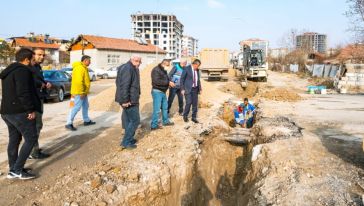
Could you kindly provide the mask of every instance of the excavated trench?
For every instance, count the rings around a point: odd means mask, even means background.
[[[270,161],[265,151],[260,144],[268,143],[280,139],[302,136],[301,132],[301,128],[288,118],[284,117],[266,118],[259,115],[254,127],[249,130],[238,128],[230,128],[229,132],[221,132],[220,128],[215,128],[211,134],[200,144],[201,153],[194,165],[192,173],[182,180],[177,180],[172,187],[172,201],[167,201],[169,205],[196,206],[218,205],[227,206],[260,205],[260,203],[254,195],[257,191],[260,185],[255,185],[267,174],[262,172],[270,166]],[[224,122],[228,124],[232,121],[230,116],[223,113],[231,113],[231,104],[225,104],[221,111],[221,117]],[[181,194],[181,187],[185,182],[187,185],[187,193]],[[257,154],[260,155],[258,164],[253,164],[252,159],[256,159]],[[235,141],[237,137],[239,141]]]
[[[218,205],[229,206],[260,205],[259,201],[254,196],[259,186],[255,184],[264,177],[263,168],[269,168],[270,162],[260,144],[272,142],[279,139],[283,139],[301,136],[301,128],[287,118],[283,117],[275,118],[261,118],[250,132],[252,134],[241,134],[239,139],[245,139],[242,144],[231,143],[226,137],[233,136],[237,136],[233,129],[229,134],[213,134],[202,143],[200,147],[202,151],[201,155],[195,165],[192,178],[190,179],[189,192],[183,195],[181,199],[180,205],[187,206],[197,206]],[[252,166],[252,159],[256,159],[257,154],[261,155],[259,163]],[[269,132],[269,135],[264,133]],[[279,124],[281,128],[277,127]]]

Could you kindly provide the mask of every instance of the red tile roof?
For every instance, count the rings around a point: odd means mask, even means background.
[[[14,38],[14,39],[16,46],[24,47],[37,48],[55,49],[59,49],[60,45],[52,43],[53,44],[48,44],[40,41],[34,42],[29,41],[29,39],[25,38]]]
[[[137,42],[134,40],[126,39],[112,38],[99,36],[87,35],[82,35],[84,39],[92,44],[98,49],[107,49],[114,50],[129,51],[140,52],[151,53],[155,53],[157,48],[159,53],[161,53],[165,54],[166,52],[158,47],[155,46],[149,43],[146,45],[142,45]]]
[[[342,49],[340,53],[337,57],[337,59],[341,61],[354,60],[363,60],[364,58],[364,45],[358,44],[357,45],[353,44],[351,45],[349,45]]]

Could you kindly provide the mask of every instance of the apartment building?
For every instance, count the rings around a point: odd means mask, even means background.
[[[296,40],[296,49],[301,49],[305,50],[309,52],[313,52],[313,53],[317,52],[325,54],[327,49],[327,35],[314,32],[307,32],[300,35],[297,35]]]
[[[182,57],[190,57],[197,56],[198,54],[198,40],[190,36],[183,36],[182,39]]]
[[[182,43],[183,29],[184,27],[182,23],[178,21],[177,16],[173,15],[151,13],[147,14],[143,13],[131,14],[132,28],[132,37],[140,37],[162,49],[167,52],[166,57],[171,59],[176,58],[180,58],[182,51]]]

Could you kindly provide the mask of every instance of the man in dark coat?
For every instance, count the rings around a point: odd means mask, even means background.
[[[125,64],[120,66],[118,70],[116,81],[116,88],[115,101],[119,103],[123,110],[122,115],[122,124],[125,131],[123,139],[120,147],[130,149],[136,148],[136,141],[134,137],[136,130],[140,124],[139,103],[140,93],[141,95],[140,86],[140,78],[139,67],[141,63],[141,57],[135,55],[131,57],[130,61]]]
[[[30,179],[35,178],[35,175],[31,174],[28,170],[24,169],[25,162],[29,156],[34,145],[38,138],[36,128],[36,112],[42,112],[40,100],[35,85],[33,75],[29,66],[33,58],[34,52],[28,49],[21,48],[16,54],[16,62],[8,66],[5,70],[1,72],[0,76],[2,84],[1,116],[8,128],[9,134],[8,154],[9,168],[10,169],[7,178]],[[23,136],[24,142],[19,152],[19,148]]]
[[[31,69],[32,70],[35,83],[38,94],[41,100],[41,107],[43,111],[43,102],[47,95],[47,89],[50,89],[52,85],[48,82],[46,82],[44,78],[42,69],[40,64],[42,64],[44,60],[45,56],[45,50],[41,48],[35,48],[34,50],[33,48],[34,56]],[[49,154],[42,152],[40,148],[39,147],[39,141],[37,141],[34,146],[32,151],[29,157],[31,159],[43,159],[49,157]],[[40,133],[42,128],[43,128],[43,123],[42,119],[43,113],[37,112],[36,113],[36,124],[38,140],[39,140]]]
[[[192,121],[195,123],[199,123],[198,119],[197,121],[198,101],[198,95],[202,92],[202,88],[200,80],[200,74],[198,69],[201,64],[201,62],[199,59],[195,59],[190,66],[187,66],[184,70],[182,74],[180,82],[181,86],[181,91],[182,93],[185,97],[186,103],[183,115],[183,120],[188,123],[188,117],[190,110],[192,104]]]

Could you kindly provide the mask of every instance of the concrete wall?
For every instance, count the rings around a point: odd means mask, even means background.
[[[87,55],[91,56],[91,63],[90,68],[93,69],[101,69],[105,70],[110,68],[113,67],[118,66],[127,62],[133,54],[136,54],[142,57],[142,64],[140,68],[141,69],[142,69],[147,65],[151,63],[153,63],[157,60],[158,62],[162,60],[165,56],[165,54],[158,54],[156,60],[156,54],[152,53],[144,53],[132,52],[118,51],[104,50],[90,49],[86,49],[88,50],[84,50],[84,54]],[[80,60],[82,56],[82,51],[80,50],[76,50],[78,51],[72,51],[70,52],[70,56],[71,64],[76,61],[80,61]],[[112,63],[108,63],[108,55],[115,55],[119,56],[118,62]]]

